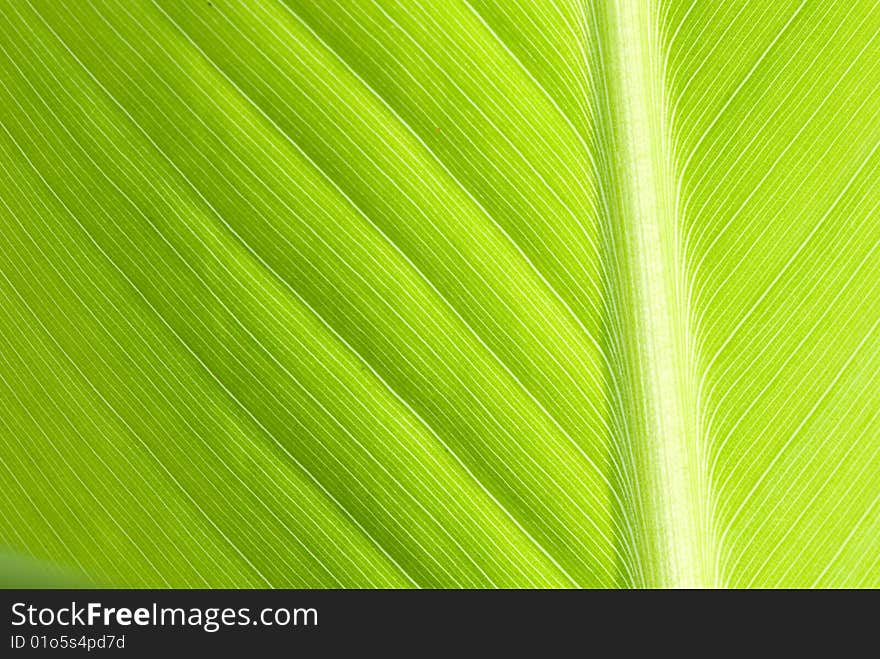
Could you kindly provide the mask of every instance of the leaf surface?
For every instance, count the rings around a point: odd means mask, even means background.
[[[460,0],[229,2],[11,0],[0,11],[0,444],[3,453],[0,543],[7,551],[59,564],[102,585],[348,587],[877,586],[880,582],[880,340],[880,169],[880,9],[870,3],[761,2]]]

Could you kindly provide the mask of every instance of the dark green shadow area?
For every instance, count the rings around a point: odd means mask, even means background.
[[[71,569],[15,554],[0,552],[0,589],[26,588],[31,589],[64,588],[89,588],[95,586],[86,577]]]

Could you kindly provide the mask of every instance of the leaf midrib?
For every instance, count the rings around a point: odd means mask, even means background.
[[[715,587],[715,549],[705,505],[708,493],[705,455],[700,442],[692,339],[690,332],[684,258],[679,232],[681,225],[678,188],[660,36],[652,4],[615,0],[605,3],[598,36],[604,52],[604,98],[597,102],[605,120],[601,124],[612,159],[603,161],[602,181],[609,214],[606,220],[608,285],[618,304],[613,305],[614,322],[623,344],[611,374],[628,393],[617,410],[625,434],[614,437],[634,487],[627,492],[632,525],[640,531],[632,554],[646,587]]]

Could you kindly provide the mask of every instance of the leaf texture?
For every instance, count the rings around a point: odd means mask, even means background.
[[[82,573],[98,585],[248,587],[453,587],[880,586],[880,251],[880,8],[868,2],[748,1],[726,5],[695,0],[399,0],[306,0],[229,2],[9,0],[0,10],[0,441],[0,547]]]

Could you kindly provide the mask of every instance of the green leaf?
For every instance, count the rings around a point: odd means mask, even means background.
[[[10,0],[0,12],[0,547],[111,586],[465,587],[880,586],[880,105],[880,6],[862,0],[713,3],[699,0],[306,0],[230,2]]]

